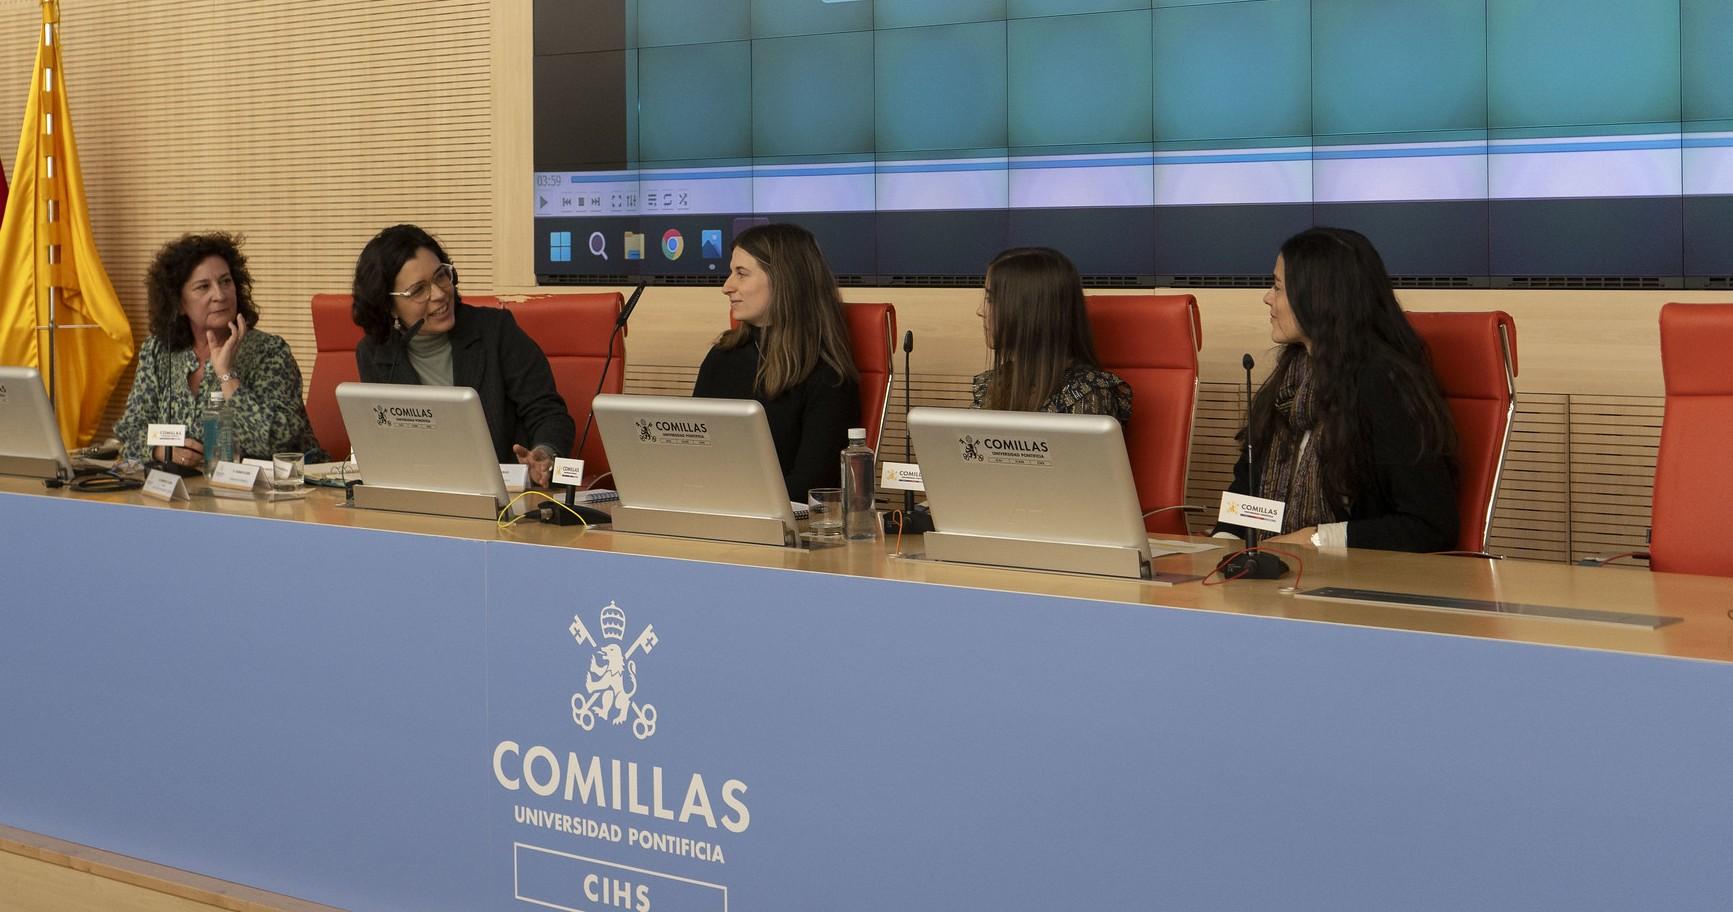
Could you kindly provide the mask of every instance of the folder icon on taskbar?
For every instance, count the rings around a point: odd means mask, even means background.
[[[644,234],[627,230],[624,234],[623,251],[625,260],[644,260]]]

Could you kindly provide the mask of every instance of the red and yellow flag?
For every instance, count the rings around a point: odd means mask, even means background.
[[[61,66],[58,0],[43,0],[38,53],[12,176],[12,186],[0,225],[0,364],[38,367],[53,394],[62,435],[68,447],[82,444],[94,434],[107,401],[135,351],[130,325],[101,261],[93,238]],[[54,332],[50,363],[50,323],[60,328]]]

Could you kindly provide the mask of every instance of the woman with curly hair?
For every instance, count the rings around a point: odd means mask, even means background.
[[[1286,240],[1275,263],[1273,287],[1265,294],[1274,341],[1281,346],[1277,364],[1252,402],[1249,430],[1259,466],[1254,480],[1242,455],[1230,490],[1285,502],[1282,534],[1268,542],[1423,552],[1450,549],[1458,537],[1454,425],[1423,344],[1401,310],[1382,259],[1364,235],[1346,229],[1314,228]]]
[[[142,345],[126,409],[114,432],[122,443],[122,459],[137,461],[153,458],[193,468],[204,463],[202,443],[189,434],[185,446],[149,448],[146,439],[148,424],[178,424],[194,428],[212,392],[221,389],[238,457],[270,458],[276,452],[303,452],[312,461],[324,460],[309,425],[302,396],[301,375],[288,344],[280,337],[254,329],[259,316],[252,299],[252,280],[237,235],[215,232],[186,235],[161,247],[147,273],[151,337]]]

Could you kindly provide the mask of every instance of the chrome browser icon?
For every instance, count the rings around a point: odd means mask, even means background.
[[[662,252],[668,261],[678,260],[684,251],[684,238],[676,229],[669,229],[662,237],[661,246]]]

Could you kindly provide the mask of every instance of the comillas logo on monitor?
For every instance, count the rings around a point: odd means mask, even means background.
[[[383,427],[425,429],[432,429],[436,427],[435,413],[433,409],[424,407],[410,407],[375,405],[376,424]]]
[[[684,251],[684,239],[678,230],[668,229],[662,237],[661,250],[668,261],[678,260]]]
[[[962,461],[1007,465],[1046,466],[1052,465],[1049,457],[1050,445],[1047,440],[1035,438],[1000,436],[987,436],[982,439],[967,435],[959,439]]]
[[[583,690],[571,695],[572,720],[581,730],[592,731],[600,720],[616,726],[623,725],[631,716],[631,731],[638,740],[648,740],[656,731],[657,713],[653,705],[636,699],[638,686],[636,654],[648,655],[659,641],[652,625],[646,625],[627,649],[621,647],[627,628],[627,614],[611,600],[599,613],[598,621],[603,641],[596,640],[580,615],[574,615],[568,629],[579,647],[591,649]]]

